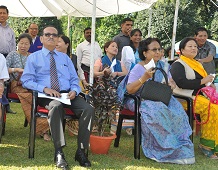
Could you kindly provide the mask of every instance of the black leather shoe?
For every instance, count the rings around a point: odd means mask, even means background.
[[[78,161],[80,165],[80,166],[87,167],[91,167],[91,163],[88,159],[86,155],[81,149],[77,149],[75,156],[75,161]]]
[[[16,112],[12,110],[10,108],[6,110],[6,112],[12,114],[16,114]]]
[[[55,156],[54,160],[56,164],[56,167],[61,168],[64,170],[68,169],[68,165],[64,157],[64,154],[62,152],[58,152]]]

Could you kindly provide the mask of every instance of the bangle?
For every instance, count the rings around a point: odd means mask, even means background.
[[[16,68],[10,68],[12,69],[12,73],[14,73],[15,69]]]
[[[143,83],[141,78],[138,79],[141,84],[143,84]]]
[[[5,85],[1,82],[0,81],[0,85],[4,86]]]

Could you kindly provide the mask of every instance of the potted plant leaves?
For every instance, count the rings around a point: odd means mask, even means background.
[[[101,154],[107,154],[111,144],[112,140],[116,138],[116,134],[110,134],[110,131],[111,121],[116,119],[116,113],[119,112],[121,105],[120,101],[118,100],[118,96],[116,92],[117,87],[119,82],[120,77],[114,78],[109,75],[105,74],[103,75],[105,76],[98,77],[95,81],[95,82],[92,88],[91,86],[88,87],[89,93],[91,97],[91,104],[94,105],[95,109],[95,114],[94,127],[96,127],[96,133],[93,133],[90,137],[90,148],[92,153]],[[100,144],[107,144],[107,146],[102,146],[102,148],[101,148]],[[102,142],[101,141],[101,140],[106,140]]]

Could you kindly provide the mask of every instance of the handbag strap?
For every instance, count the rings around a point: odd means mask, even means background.
[[[193,111],[194,119],[195,119],[197,124],[202,124],[202,125],[207,123],[209,121],[210,113],[210,109],[211,101],[209,100],[208,110],[208,114],[207,119],[205,122],[200,122],[198,121],[196,116],[195,109],[197,98],[202,89],[199,89],[194,100]]]
[[[168,82],[168,78],[166,72],[161,68],[156,67],[152,70],[155,70],[155,74],[154,72],[152,79],[154,81],[156,71],[159,70],[160,70],[163,75],[165,79],[166,84],[169,85]]]

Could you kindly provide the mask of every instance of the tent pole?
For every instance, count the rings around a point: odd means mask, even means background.
[[[94,69],[93,71],[94,67],[94,51],[95,35],[95,30],[96,14],[96,0],[93,0],[93,4],[92,8],[93,6],[92,13],[92,20],[91,35],[91,53],[90,64],[90,68],[89,83],[91,85],[93,85]]]
[[[68,19],[67,32],[68,37],[70,37],[70,23],[71,17],[72,16],[68,15]]]
[[[174,19],[173,33],[172,38],[171,54],[171,60],[175,59],[174,58],[174,54],[175,44],[176,31],[177,27],[177,23],[178,13],[180,1],[178,0],[176,0],[176,5]]]
[[[149,19],[148,32],[148,37],[150,37],[151,33],[151,27],[152,13],[152,7],[150,7],[149,10]]]

